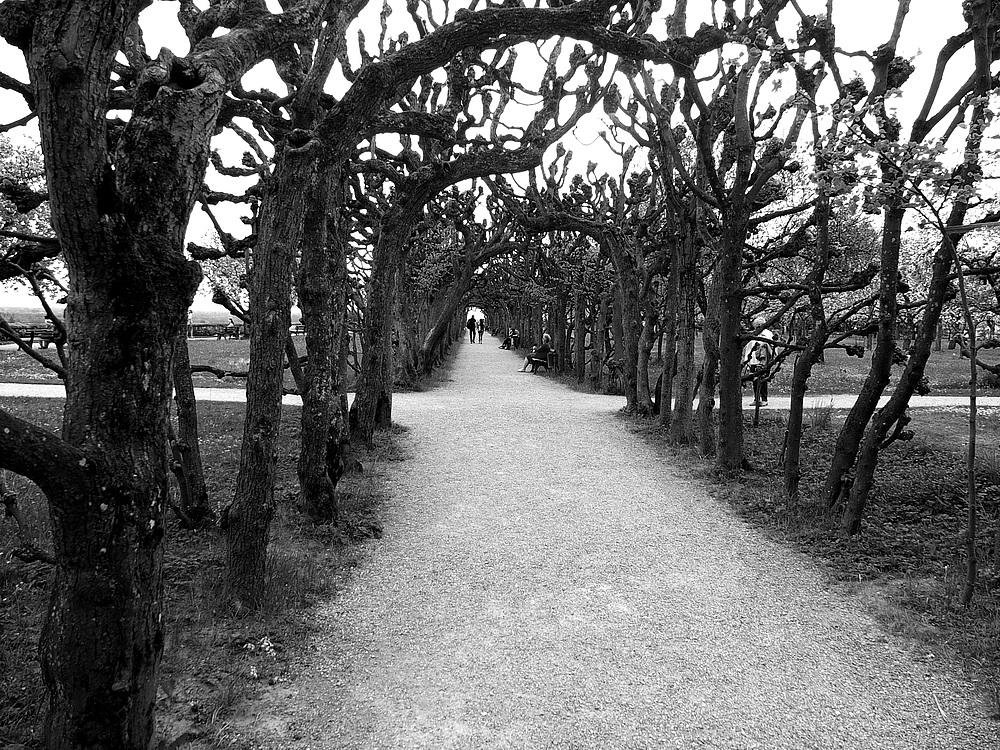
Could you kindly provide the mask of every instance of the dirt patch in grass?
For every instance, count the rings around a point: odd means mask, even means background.
[[[262,612],[238,612],[226,606],[223,585],[224,539],[214,530],[196,532],[180,529],[172,519],[168,525],[165,560],[167,633],[157,707],[163,748],[201,748],[240,747],[239,731],[244,701],[261,688],[285,681],[291,654],[306,641],[313,629],[310,613],[314,604],[335,594],[346,573],[356,564],[365,539],[380,536],[384,501],[382,477],[389,463],[407,458],[394,443],[398,429],[377,436],[376,448],[361,456],[363,471],[347,475],[340,484],[343,521],[338,527],[315,527],[305,522],[295,508],[299,409],[283,409],[283,437],[279,447],[278,507],[272,530],[266,602]],[[38,726],[45,702],[36,648],[48,597],[50,571],[45,565],[22,563],[8,554],[17,544],[9,521],[0,526],[0,633],[0,746],[13,742],[38,747]],[[244,410],[241,404],[200,403],[199,408],[207,484],[212,497],[219,507],[230,500],[234,489]],[[51,547],[44,500],[33,486],[17,477],[10,478],[40,545]],[[0,407],[56,430],[61,419],[61,400],[0,399]]]
[[[632,430],[658,446],[692,474],[712,481],[712,491],[741,517],[775,538],[819,560],[832,577],[860,595],[888,630],[911,638],[916,651],[925,659],[961,663],[992,702],[1000,685],[1000,537],[1000,458],[997,445],[1000,409],[981,409],[977,470],[979,510],[978,551],[980,578],[973,604],[966,609],[959,601],[965,571],[965,460],[967,441],[966,409],[913,409],[914,440],[895,444],[883,452],[861,533],[851,539],[841,535],[838,516],[827,511],[821,491],[843,414],[819,407],[807,413],[802,448],[801,502],[792,509],[784,500],[780,460],[785,428],[785,414],[764,414],[757,429],[747,425],[745,436],[746,457],[754,468],[737,482],[719,482],[713,475],[710,462],[689,451],[670,448],[663,430],[649,421],[624,418]]]

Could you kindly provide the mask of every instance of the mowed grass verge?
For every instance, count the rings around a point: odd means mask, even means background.
[[[185,531],[170,517],[166,542],[166,642],[157,706],[162,735],[172,742],[182,737],[184,748],[250,747],[251,719],[245,702],[264,686],[289,680],[291,657],[315,628],[311,614],[314,604],[335,594],[348,570],[357,564],[365,540],[380,535],[385,494],[383,478],[391,463],[408,457],[399,446],[400,427],[378,436],[376,448],[360,457],[365,470],[345,476],[340,485],[343,520],[338,527],[316,527],[306,523],[295,507],[300,408],[284,407],[276,494],[278,506],[272,532],[265,607],[259,612],[238,612],[226,604],[223,578],[224,540],[217,530]],[[37,729],[45,701],[36,647],[48,599],[50,568],[40,563],[25,564],[8,554],[18,545],[11,522],[0,523],[0,630],[5,635],[0,641],[0,745],[20,743],[37,748]],[[199,403],[199,414],[207,484],[214,503],[220,508],[231,499],[235,484],[244,411],[243,404]],[[30,482],[8,475],[41,546],[51,548],[45,500]],[[61,418],[62,400],[0,399],[0,407],[57,431]]]
[[[202,365],[229,372],[246,372],[249,367],[250,356],[249,341],[245,339],[236,340],[232,339],[199,338],[188,339],[189,355],[192,366]],[[61,382],[57,375],[14,347],[8,345],[0,348],[0,382],[56,384]],[[246,385],[246,378],[230,377],[219,378],[210,373],[196,373],[191,376],[195,387],[206,387],[244,389]],[[57,361],[56,349],[51,346],[47,349],[36,348],[37,352],[53,361]],[[305,355],[305,337],[293,336],[300,357]],[[295,385],[291,372],[286,368],[284,378],[284,388],[294,389]],[[354,371],[348,368],[347,379],[347,390],[354,390]]]

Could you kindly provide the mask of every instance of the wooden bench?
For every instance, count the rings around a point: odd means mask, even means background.
[[[549,351],[544,358],[535,356],[534,354],[528,354],[527,357],[532,372],[537,374],[538,368],[543,367],[545,368],[547,372],[552,370],[555,368],[556,360],[556,355],[554,351]]]
[[[59,338],[56,329],[52,326],[11,326],[12,331],[22,340],[26,342],[29,346],[33,346],[37,339],[40,347],[44,349]],[[4,332],[0,330],[0,339],[8,339],[14,341]]]
[[[217,326],[216,336],[217,340],[226,339],[231,339],[238,340],[244,338],[245,326],[242,324],[237,324],[233,325]]]
[[[216,336],[225,329],[226,325],[220,324],[193,323],[188,326],[188,333],[190,338],[211,337]]]

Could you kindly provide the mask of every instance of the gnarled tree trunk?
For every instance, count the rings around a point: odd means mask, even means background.
[[[608,327],[609,297],[608,293],[602,293],[599,300],[595,326],[592,341],[591,366],[590,376],[592,389],[596,392],[603,390],[603,371],[606,347],[606,331]]]
[[[740,470],[743,458],[742,393],[741,361],[742,342],[740,336],[740,327],[742,304],[742,282],[740,274],[743,247],[746,237],[746,219],[737,215],[731,215],[723,219],[724,224],[721,256],[717,267],[720,302],[718,316],[719,395],[718,454],[717,465],[725,472],[734,473]]]
[[[585,340],[586,335],[585,320],[586,300],[584,295],[578,292],[575,297],[574,311],[573,356],[573,364],[577,382],[583,384],[586,373],[586,363]]]
[[[715,455],[716,449],[715,433],[712,415],[715,403],[716,380],[719,366],[719,328],[718,315],[721,293],[721,285],[718,279],[713,279],[709,292],[707,308],[703,328],[703,343],[704,353],[698,410],[699,446],[702,455],[709,456]]]
[[[223,92],[216,80],[175,88],[149,80],[111,156],[107,143],[108,81],[114,59],[138,10],[137,3],[58,2],[24,9],[33,15],[31,33],[20,39],[28,60],[45,160],[52,221],[69,272],[67,393],[61,438],[0,412],[0,466],[30,477],[45,493],[50,503],[56,568],[40,649],[42,673],[49,695],[44,744],[48,749],[146,747],[152,736],[156,678],[162,649],[162,541],[168,490],[166,423],[171,392],[171,358],[200,277],[197,266],[183,259],[183,237],[196,192],[201,188],[211,136]],[[159,82],[171,83],[172,69]]]
[[[657,314],[648,292],[642,304],[644,309],[639,338],[637,343],[636,382],[636,404],[638,413],[645,415],[651,414],[653,409],[652,397],[649,378],[649,362],[653,345],[655,341],[655,332],[657,325]]]
[[[197,407],[192,379],[186,333],[182,333],[177,339],[174,352],[172,374],[178,426],[177,437],[171,447],[176,464],[175,473],[182,484],[181,496],[183,500],[179,507],[182,523],[188,527],[197,528],[211,522],[213,513],[209,503],[200,451]]]
[[[692,228],[688,227],[681,244],[677,271],[678,279],[677,321],[676,325],[677,357],[674,381],[674,395],[673,412],[670,429],[670,438],[673,443],[686,444],[691,442],[693,434],[693,409],[695,378],[695,331],[697,286],[697,256]]]
[[[308,152],[279,143],[275,167],[262,199],[260,231],[249,278],[250,304],[250,362],[247,381],[247,407],[235,494],[227,515],[227,568],[232,594],[247,607],[259,606],[263,594],[270,523],[274,510],[274,487],[277,471],[276,449],[280,428],[285,350],[289,327],[293,261],[300,242],[309,196],[301,187],[313,180],[314,160]]]
[[[854,464],[865,429],[889,380],[895,346],[894,325],[896,319],[900,238],[905,210],[898,199],[886,208],[883,228],[878,306],[879,310],[878,334],[869,372],[858,398],[848,415],[838,437],[826,482],[826,496],[828,505],[832,507],[844,501],[848,496],[850,488],[848,473]]]
[[[364,329],[362,335],[362,363],[356,386],[356,394],[350,413],[352,437],[366,444],[371,445],[376,427],[388,427],[391,421],[392,388],[393,373],[391,340],[392,328],[392,301],[395,294],[396,260],[392,255],[401,251],[398,246],[390,247],[384,235],[376,247],[368,290]]]
[[[332,462],[328,444],[338,437],[330,433],[339,412],[340,387],[339,366],[342,328],[345,311],[345,291],[342,286],[341,271],[344,261],[342,238],[338,230],[342,200],[340,168],[323,166],[317,171],[311,190],[312,198],[305,219],[297,281],[298,296],[306,338],[307,361],[305,369],[305,387],[302,393],[300,452],[297,468],[302,508],[314,523],[337,521],[338,511],[335,489],[343,468],[335,458]],[[335,231],[326,231],[330,223]]]

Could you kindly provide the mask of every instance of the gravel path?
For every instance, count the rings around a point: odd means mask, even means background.
[[[273,689],[257,707],[263,748],[758,748],[762,750],[818,748],[997,748],[997,728],[960,674],[932,672],[877,626],[858,603],[830,584],[809,560],[772,543],[731,516],[612,418],[608,400],[569,391],[540,376],[518,373],[519,360],[490,343],[462,346],[449,385],[402,399],[395,412],[417,457],[398,466],[386,530],[338,597],[318,612],[322,630],[295,683]]]

